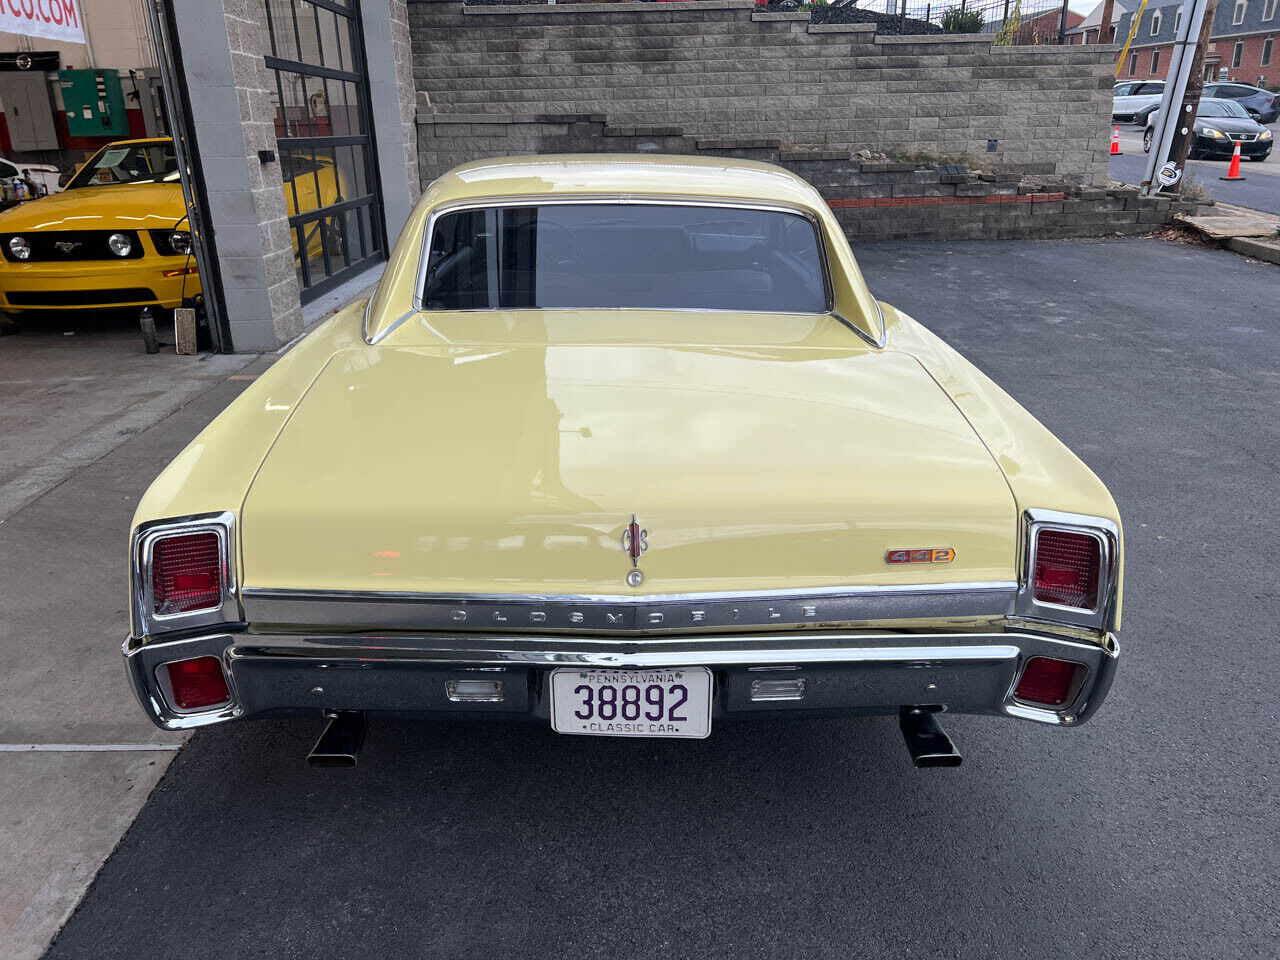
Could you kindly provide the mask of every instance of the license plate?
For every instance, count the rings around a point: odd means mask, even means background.
[[[691,668],[640,670],[560,669],[551,674],[551,722],[554,731],[564,734],[633,737],[706,738],[710,733],[712,679],[710,670],[704,667]]]

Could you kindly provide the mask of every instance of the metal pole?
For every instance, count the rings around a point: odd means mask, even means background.
[[[169,34],[164,7],[167,0],[147,0],[147,7],[156,48],[156,54],[183,196],[187,212],[194,254],[201,281],[204,307],[215,349],[221,352],[230,352],[231,346],[224,335],[226,331],[218,290],[209,288],[216,286],[220,274],[214,267],[208,244],[210,235],[197,202],[195,187],[192,180],[186,119],[180,108],[177,94],[179,81],[174,61],[172,39]]]
[[[1007,26],[1009,17],[1009,0],[1004,0],[1002,23],[1002,28]]]
[[[1065,36],[1066,22],[1068,10],[1068,4],[1069,0],[1063,0],[1060,16],[1058,42],[1059,46],[1065,44]],[[1082,39],[1087,42],[1087,33]]]
[[[1194,140],[1194,123],[1204,86],[1204,61],[1211,36],[1216,12],[1217,0],[1206,0],[1194,48],[1188,47],[1184,57],[1190,61],[1185,70],[1184,90],[1182,95],[1180,121],[1175,126],[1168,158],[1175,163],[1179,175],[1176,183],[1167,188],[1175,192],[1181,192],[1182,177],[1190,147]]]
[[[1144,175],[1140,186],[1144,194],[1149,194],[1157,170],[1170,155],[1175,132],[1184,127],[1190,133],[1196,104],[1187,105],[1184,100],[1187,90],[1188,77],[1194,58],[1194,50],[1189,49],[1192,43],[1198,43],[1202,25],[1211,30],[1212,20],[1205,17],[1206,8],[1211,2],[1216,8],[1216,0],[1184,0],[1182,21],[1175,38],[1168,76],[1174,81],[1166,84],[1153,131],[1152,148],[1148,156]],[[1197,105],[1202,81],[1195,88]],[[1174,104],[1179,105],[1179,109],[1173,109]]]

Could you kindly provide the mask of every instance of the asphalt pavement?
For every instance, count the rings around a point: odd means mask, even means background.
[[[1261,163],[1242,158],[1240,174],[1246,178],[1242,181],[1223,181],[1219,179],[1227,173],[1230,160],[1189,160],[1186,175],[1189,181],[1203,186],[1209,196],[1222,202],[1280,215],[1280,150],[1274,148],[1269,158]],[[1148,155],[1142,151],[1143,128],[1130,124],[1119,124],[1122,155],[1110,157],[1109,170],[1111,179],[1138,185],[1144,176]],[[1275,139],[1280,139],[1280,121],[1269,126]]]
[[[1124,515],[1128,564],[1119,671],[1108,702],[1090,724],[1070,731],[996,718],[951,717],[947,726],[967,760],[958,770],[913,770],[892,719],[720,723],[706,742],[560,738],[544,727],[375,721],[358,769],[313,771],[303,760],[321,724],[301,719],[226,726],[200,731],[178,756],[47,956],[63,960],[214,955],[245,958],[415,957],[736,958],[1274,958],[1280,954],[1280,761],[1274,748],[1280,675],[1273,624],[1280,618],[1274,508],[1280,489],[1280,317],[1274,307],[1278,268],[1212,249],[1150,240],[872,245],[857,250],[873,290],[942,334],[1048,424],[1108,481]]]

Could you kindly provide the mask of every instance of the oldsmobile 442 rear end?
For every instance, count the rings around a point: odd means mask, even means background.
[[[1081,724],[1103,703],[1116,665],[1123,555],[1119,514],[1103,483],[1040,423],[934,334],[870,293],[838,224],[816,191],[779,167],[723,159],[571,156],[483,161],[460,167],[430,185],[404,229],[373,298],[334,315],[255,382],[165,470],[140,502],[130,543],[132,631],[123,651],[138,699],[155,723],[170,729],[296,713],[330,718],[312,761],[354,763],[367,715],[377,712],[533,719],[562,734],[701,738],[728,717],[856,714],[896,716],[918,765],[955,765],[960,757],[937,721],[945,713],[986,714],[1061,726]]]

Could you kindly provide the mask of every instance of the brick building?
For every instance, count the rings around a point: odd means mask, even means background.
[[[1069,23],[1064,33],[1065,43],[1078,45],[1116,42],[1120,18],[1138,8],[1140,0],[1113,0],[1111,23],[1105,39],[1099,40],[1099,27],[1103,12],[1104,3],[1100,2],[1086,15],[1075,23]],[[1119,42],[1123,42],[1124,34],[1121,33]]]
[[[1273,88],[1280,87],[1280,0],[1219,0],[1206,58],[1205,80],[1226,79],[1248,84]],[[1143,79],[1166,78],[1172,50],[1172,43],[1182,15],[1180,3],[1173,3],[1161,6],[1148,6],[1139,23],[1138,29],[1119,75],[1121,79]],[[1133,14],[1127,11],[1117,21],[1118,34],[1122,38],[1128,35]]]

